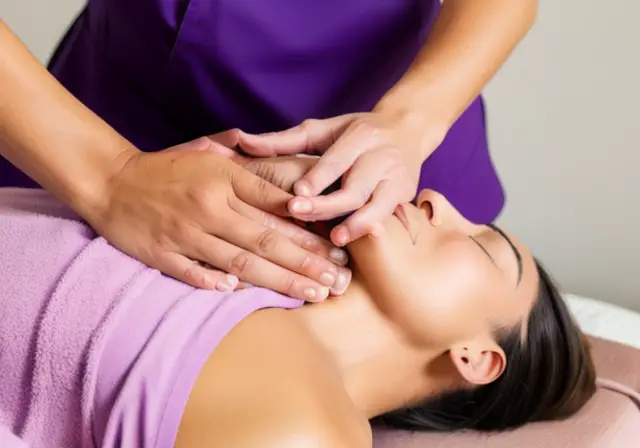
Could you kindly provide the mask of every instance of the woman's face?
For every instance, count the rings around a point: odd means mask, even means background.
[[[426,344],[446,345],[490,334],[497,324],[509,328],[520,322],[525,322],[536,296],[538,279],[534,261],[526,247],[516,240],[488,226],[474,224],[465,219],[443,196],[430,190],[424,190],[419,196],[416,205],[406,204],[398,207],[393,216],[384,223],[385,230],[380,236],[361,238],[349,246],[355,274],[360,277],[381,310],[391,319],[418,340]]]

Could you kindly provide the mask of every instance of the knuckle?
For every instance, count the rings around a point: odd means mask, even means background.
[[[313,119],[309,118],[310,119],[305,119],[300,125],[301,130],[306,131],[308,131],[312,129],[317,125],[318,121],[317,119]]]
[[[190,225],[185,221],[176,219],[171,221],[169,225],[169,232],[171,236],[171,239],[179,244],[187,241],[189,235]]]
[[[369,137],[375,137],[378,133],[378,128],[371,123],[365,120],[359,120],[354,123],[354,132],[360,133],[361,135]]]
[[[201,210],[209,211],[214,209],[219,198],[219,194],[212,188],[207,188],[202,185],[198,185],[192,187],[187,190],[187,197]]]
[[[318,163],[318,167],[322,169],[325,173],[329,173],[333,175],[339,174],[343,174],[346,169],[341,161],[336,159],[327,157],[323,162],[322,158]]]
[[[204,285],[204,278],[195,265],[185,269],[181,277],[188,283],[196,287],[200,287]]]
[[[314,131],[314,128],[316,128],[319,120],[313,119],[305,119],[300,126],[306,141],[305,143],[306,151],[308,152],[313,150],[313,145],[310,136]]]
[[[271,229],[264,229],[258,236],[256,243],[256,247],[259,252],[264,253],[270,253],[274,251],[278,244],[278,236],[275,230]]]
[[[256,200],[260,202],[267,202],[269,199],[269,191],[267,182],[260,177],[255,184],[255,190]]]
[[[297,286],[297,282],[295,274],[288,273],[283,275],[279,283],[281,292],[287,295],[294,296],[296,295]]]
[[[257,176],[267,182],[273,183],[276,175],[276,168],[274,164],[266,161],[259,160],[255,160],[248,163],[246,167]]]
[[[393,167],[396,167],[402,164],[403,160],[402,152],[399,147],[394,146],[387,149],[386,153],[392,163],[393,161]]]
[[[150,247],[146,246],[141,248],[136,255],[140,260],[146,263],[150,266],[155,268],[159,268],[163,263],[163,255],[164,253],[157,244]]]
[[[171,250],[175,248],[174,235],[166,229],[161,230],[163,231],[157,233],[153,238],[153,247],[151,248],[151,252],[158,255],[167,251]]]
[[[313,257],[309,254],[305,254],[300,260],[298,264],[298,266],[299,272],[303,273],[307,273],[311,271],[313,266],[316,264]]]
[[[228,265],[226,270],[230,273],[239,277],[246,275],[249,270],[251,266],[251,254],[246,251],[240,251],[231,259]]]
[[[358,192],[356,196],[357,206],[355,207],[361,207],[365,205],[371,198],[372,194],[371,191],[367,190],[363,190],[359,192]]]

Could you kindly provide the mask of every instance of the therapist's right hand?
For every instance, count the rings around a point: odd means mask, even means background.
[[[111,243],[130,255],[170,276],[196,287],[226,291],[234,290],[240,281],[267,288],[306,301],[321,301],[330,293],[337,295],[344,293],[351,274],[344,267],[347,261],[346,253],[320,237],[280,217],[287,216],[286,205],[292,196],[211,149],[218,142],[208,136],[158,153],[137,153],[130,158],[110,183],[107,205],[91,225]]]

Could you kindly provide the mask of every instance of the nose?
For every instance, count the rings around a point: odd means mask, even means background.
[[[458,212],[458,211],[443,195],[433,190],[425,189],[420,192],[417,198],[416,206],[425,211],[432,225],[439,226],[452,227],[462,229],[468,229],[474,225]]]

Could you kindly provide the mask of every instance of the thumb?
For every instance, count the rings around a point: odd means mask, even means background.
[[[310,154],[321,154],[329,148],[337,138],[355,118],[355,114],[351,114],[322,120],[306,120],[301,124],[283,131],[256,135],[246,133],[241,131],[239,135],[239,146],[245,152],[251,155],[262,157],[267,157],[279,155],[290,155],[303,153]]]
[[[191,141],[174,146],[163,151],[166,152],[197,151],[208,151],[223,156],[231,158],[238,153],[233,148],[237,147],[239,139],[239,130],[231,130],[207,136],[201,137]]]

